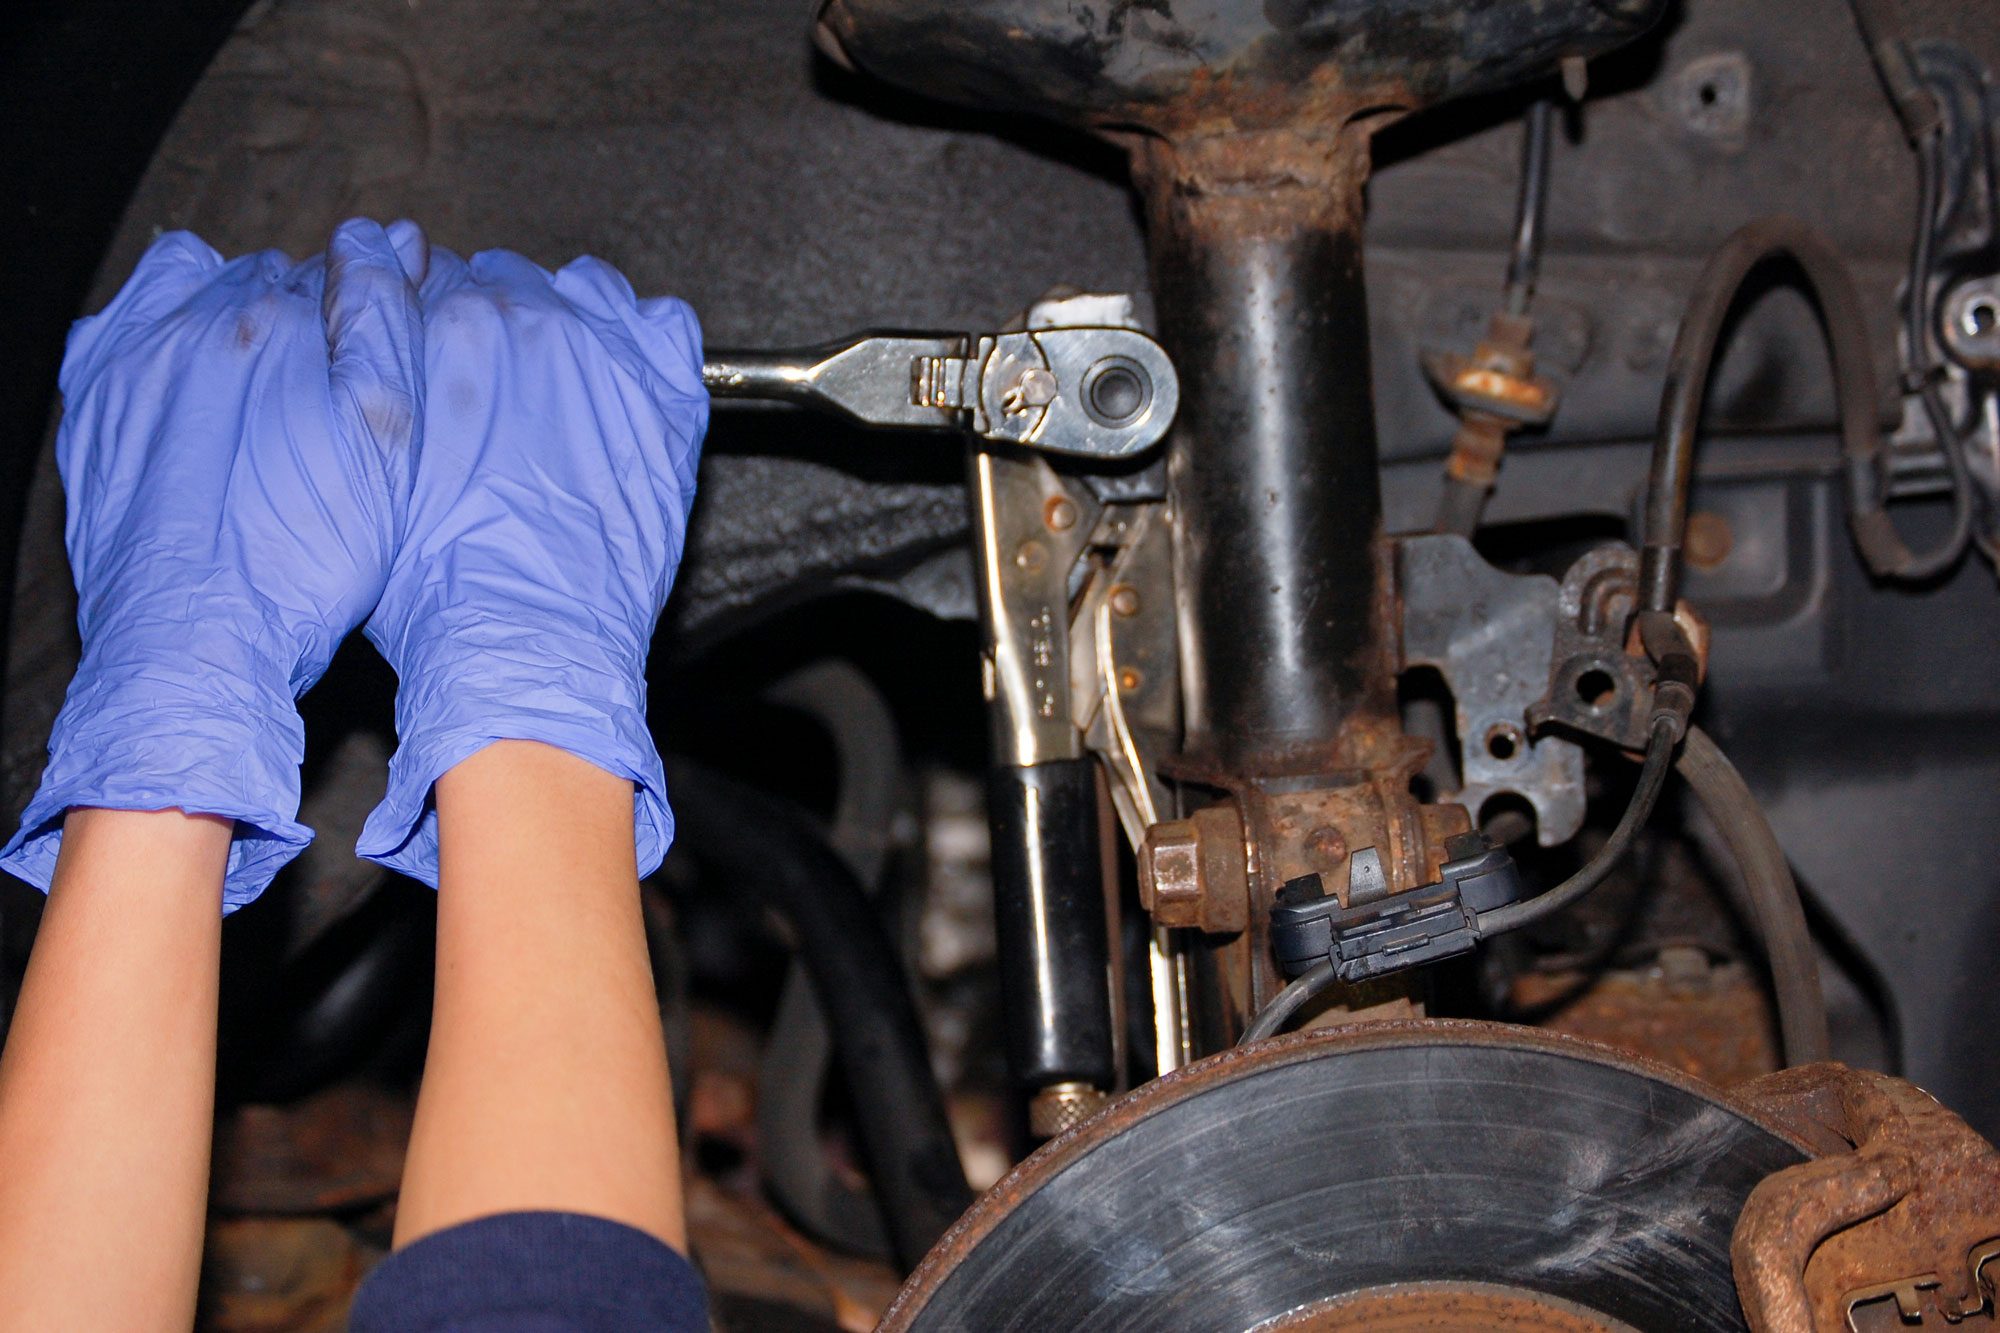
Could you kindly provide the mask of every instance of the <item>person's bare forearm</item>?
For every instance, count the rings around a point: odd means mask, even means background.
[[[69,812],[51,890],[0,1068],[0,1329],[186,1329],[192,1323],[202,1247],[213,1115],[222,879],[233,824],[225,819],[180,813],[80,809]]]
[[[632,784],[548,745],[507,741],[491,745],[445,774],[435,785],[440,841],[438,972],[432,1033],[395,1230],[399,1247],[447,1226],[502,1212],[547,1209],[593,1214],[640,1228],[681,1249],[686,1245],[670,1084],[644,932],[634,858]]]

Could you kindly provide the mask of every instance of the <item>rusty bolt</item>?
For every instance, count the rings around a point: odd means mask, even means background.
[[[1025,541],[1018,547],[1015,556],[1015,565],[1025,573],[1031,575],[1038,574],[1046,567],[1048,556],[1047,550],[1041,543],[1034,541]]]
[[[1077,507],[1074,502],[1063,496],[1056,496],[1048,500],[1044,507],[1044,518],[1046,526],[1052,531],[1057,532],[1067,531],[1075,526],[1079,516]]]
[[[1199,835],[1193,819],[1163,821],[1148,832],[1139,863],[1141,899],[1161,925],[1195,925],[1202,894]]]
[[[1160,926],[1197,928],[1214,934],[1246,930],[1249,920],[1247,852],[1241,820],[1234,806],[1224,803],[1198,811],[1190,818],[1159,823],[1150,828],[1139,857],[1140,900]]]
[[[1332,871],[1344,862],[1349,851],[1340,830],[1330,825],[1324,825],[1310,831],[1305,841],[1305,849],[1308,859],[1315,869],[1322,871]]]
[[[1118,683],[1121,693],[1132,694],[1138,692],[1144,684],[1144,674],[1136,668],[1125,667],[1118,670]]]
[[[1685,558],[1692,567],[1703,570],[1714,570],[1724,563],[1733,549],[1733,530],[1726,516],[1709,511],[1701,511],[1689,515],[1684,542]]]
[[[1137,590],[1129,585],[1121,584],[1113,587],[1108,596],[1109,606],[1114,613],[1122,617],[1129,617],[1137,615],[1141,606],[1140,597]]]

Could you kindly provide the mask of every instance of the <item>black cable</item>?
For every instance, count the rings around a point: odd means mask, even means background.
[[[1530,105],[1524,122],[1516,212],[1504,296],[1504,313],[1520,324],[1520,338],[1529,336],[1527,318],[1538,277],[1545,230],[1544,223],[1548,194],[1554,103],[1547,98]],[[1458,473],[1458,453],[1464,442],[1484,437],[1496,468],[1509,426],[1477,419],[1480,415],[1461,407],[1461,429],[1453,444],[1453,460],[1445,470],[1442,494],[1434,531],[1471,537],[1477,532],[1492,486],[1490,472],[1484,480]],[[1495,331],[1502,326],[1496,316]]]
[[[1815,954],[1798,890],[1783,849],[1744,780],[1715,742],[1700,727],[1689,727],[1676,767],[1710,816],[1741,871],[1750,906],[1772,976],[1785,1060],[1791,1066],[1830,1059],[1829,1025]]]
[[[1336,979],[1335,964],[1329,959],[1317,963],[1286,986],[1260,1011],[1244,1031],[1237,1044],[1244,1045],[1273,1036],[1282,1030],[1301,1008],[1329,988]]]
[[[1620,820],[1596,855],[1582,868],[1554,888],[1531,899],[1481,913],[1476,917],[1478,937],[1487,938],[1531,924],[1566,908],[1598,886],[1625,855],[1656,804],[1667,775],[1682,728],[1682,720],[1670,714],[1660,714],[1653,721],[1642,765],[1631,797]],[[1333,985],[1338,976],[1333,958],[1321,960],[1282,989],[1254,1018],[1237,1042],[1242,1045],[1277,1034],[1306,1005]]]
[[[1654,718],[1642,765],[1631,797],[1620,820],[1596,855],[1582,868],[1554,888],[1531,898],[1479,914],[1478,931],[1484,939],[1537,922],[1566,908],[1598,886],[1625,855],[1654,807],[1666,780],[1681,727],[1680,720],[1664,714]]]
[[[1849,6],[1872,62],[1908,139],[1914,144],[1939,127],[1943,115],[1936,98],[1924,84],[1898,26],[1895,0],[1849,0]]]
[[[1917,216],[1904,302],[1905,386],[1917,395],[1945,459],[1954,501],[1952,530],[1935,549],[1920,555],[1907,551],[1885,517],[1873,521],[1880,557],[1872,556],[1864,543],[1863,553],[1877,575],[1920,581],[1943,572],[1958,560],[1970,541],[1973,522],[1972,486],[1961,436],[1937,388],[1931,349],[1932,310],[1929,298],[1935,240],[1942,204],[1944,119],[1942,105],[1923,79],[1911,49],[1897,23],[1897,6],[1889,0],[1849,0],[1849,6],[1873,65],[1918,161]]]
[[[1972,485],[1959,431],[1936,384],[1936,364],[1931,355],[1930,277],[1943,188],[1942,129],[1935,126],[1917,142],[1918,183],[1918,218],[1904,300],[1906,382],[1914,387],[1946,464],[1953,495],[1953,527],[1946,537],[1930,552],[1920,556],[1906,553],[1904,566],[1894,572],[1900,577],[1915,580],[1932,577],[1949,568],[1962,554],[1970,538],[1973,521]]]
[[[834,1036],[835,1050],[855,1113],[863,1154],[898,1259],[907,1271],[972,1202],[910,989],[894,949],[852,871],[799,807],[713,770],[677,761],[668,770],[681,838],[698,859],[720,870],[788,922]]]
[[[1513,245],[1506,280],[1506,311],[1516,317],[1527,314],[1537,280],[1545,230],[1544,224],[1549,186],[1550,149],[1554,111],[1552,100],[1542,98],[1530,107],[1525,120]]]
[[[1670,614],[1678,597],[1680,547],[1683,542],[1696,439],[1708,380],[1723,324],[1747,275],[1769,259],[1787,256],[1798,265],[1819,308],[1830,350],[1838,418],[1847,467],[1848,515],[1855,542],[1872,571],[1887,577],[1923,578],[1957,558],[1962,539],[1918,557],[1903,544],[1883,506],[1878,396],[1865,316],[1846,264],[1832,244],[1815,229],[1794,218],[1774,216],[1747,223],[1722,244],[1698,278],[1670,356],[1649,479],[1643,525],[1640,577],[1640,610]],[[1954,496],[1958,525],[1970,530],[1970,485],[1957,485]],[[1948,464],[1961,476],[1965,465],[1947,446]]]

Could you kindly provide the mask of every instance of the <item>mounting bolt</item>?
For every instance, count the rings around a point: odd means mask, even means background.
[[[1139,862],[1141,899],[1161,925],[1193,925],[1198,918],[1202,889],[1199,836],[1193,819],[1166,821],[1153,826],[1148,832]]]
[[[1242,822],[1234,806],[1227,802],[1201,810],[1189,818],[1156,823],[1148,832],[1138,858],[1140,900],[1159,926],[1190,927],[1217,934],[1246,930],[1249,923],[1248,857]]]
[[[1075,527],[1079,516],[1077,507],[1074,502],[1065,497],[1057,496],[1047,500],[1044,509],[1044,518],[1046,526],[1053,532],[1063,532]]]
[[[1141,599],[1136,589],[1129,585],[1121,584],[1112,588],[1109,594],[1108,601],[1111,611],[1122,617],[1131,617],[1137,615],[1141,607]]]

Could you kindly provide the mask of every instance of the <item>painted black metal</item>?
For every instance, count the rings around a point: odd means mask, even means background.
[[[1562,56],[1592,54],[1643,33],[1667,7],[1662,0],[1539,0],[1531,4],[1467,3],[1457,0],[1223,0],[1177,6],[1167,0],[1113,0],[1100,6],[1041,0],[829,0],[821,20],[839,49],[860,68],[943,100],[1102,124],[1181,122],[1206,98],[1235,104],[1234,120],[1284,118],[1293,105],[1325,95],[1349,106],[1415,106],[1500,87],[1551,69]]]
[[[995,767],[989,776],[996,929],[1010,1071],[1029,1088],[1073,1080],[1109,1090],[1115,1083],[1106,914],[1100,856],[1098,787],[1092,759],[1051,761],[1027,767]]]
[[[1267,774],[1320,766],[1343,721],[1358,708],[1384,715],[1391,706],[1386,642],[1377,602],[1381,510],[1358,233],[1309,224],[1284,233],[1233,232],[1184,215],[1202,202],[1172,195],[1155,206],[1176,212],[1152,230],[1154,290],[1161,337],[1182,372],[1182,410],[1169,444],[1169,475],[1178,524],[1176,549],[1187,751],[1232,773]]]

